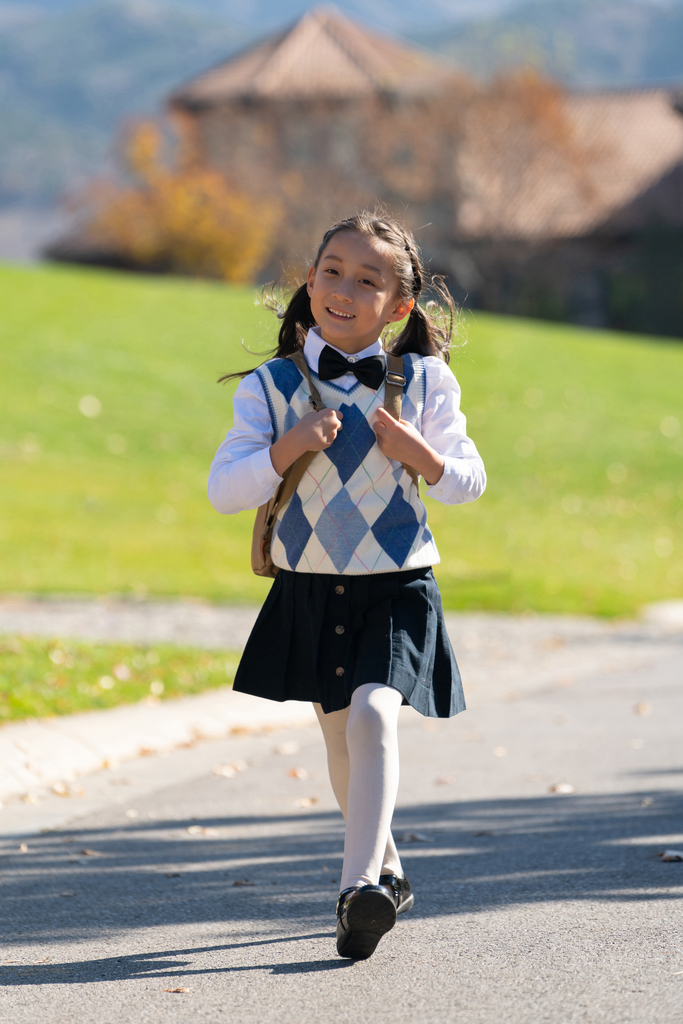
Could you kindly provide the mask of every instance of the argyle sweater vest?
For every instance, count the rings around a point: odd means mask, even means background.
[[[330,447],[315,456],[289,502],[279,511],[273,532],[271,553],[275,566],[300,572],[357,575],[428,567],[439,562],[439,556],[427,523],[426,509],[419,498],[416,487],[400,462],[389,460],[381,451],[371,424],[377,409],[384,405],[384,383],[377,392],[357,382],[348,392],[331,381],[322,381],[310,371],[326,406],[343,412],[343,427]],[[313,408],[306,381],[290,359],[272,359],[257,370],[268,403],[275,442]],[[420,356],[411,354],[402,357],[407,384],[403,395],[402,418],[420,430],[425,397],[425,366]]]

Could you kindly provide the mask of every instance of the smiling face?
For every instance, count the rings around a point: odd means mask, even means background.
[[[307,285],[312,312],[324,341],[349,354],[359,352],[373,344],[379,337],[387,323],[400,321],[408,315],[414,303],[412,298],[404,299],[399,296],[399,281],[393,268],[389,246],[378,239],[352,230],[342,230],[332,236],[315,267],[309,269]]]

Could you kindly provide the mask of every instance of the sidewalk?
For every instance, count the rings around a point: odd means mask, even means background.
[[[220,739],[238,733],[306,726],[315,723],[316,717],[311,705],[293,701],[280,704],[225,689],[190,697],[154,703],[149,702],[68,716],[8,724],[0,729],[0,802],[37,794],[47,788],[69,786],[79,777],[143,756],[163,754],[199,741]]]
[[[0,801],[32,796],[52,787],[69,787],[77,778],[149,754],[160,754],[204,740],[224,738],[234,733],[306,726],[316,722],[311,706],[297,701],[280,704],[223,689],[177,700],[150,702],[95,712],[5,725],[0,728]],[[575,617],[545,616],[516,617],[497,613],[448,613],[447,624],[464,678],[469,707],[475,708],[485,702],[516,702],[531,694],[567,688],[596,671],[614,672],[654,662],[666,648],[679,648],[683,639],[683,601],[651,606],[641,621],[613,623]],[[257,609],[216,607],[197,602],[142,603],[95,601],[38,601],[0,600],[0,633],[144,642],[175,642],[217,649],[242,648],[257,613]]]

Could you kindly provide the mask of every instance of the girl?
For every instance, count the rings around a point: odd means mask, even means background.
[[[276,356],[243,378],[234,396],[234,423],[210,467],[209,500],[220,513],[234,513],[262,505],[273,496],[286,470],[305,452],[317,452],[290,500],[277,513],[270,552],[278,573],[244,651],[233,688],[270,699],[313,701],[325,738],[331,784],[346,822],[343,866],[337,912],[337,951],[344,957],[366,959],[413,900],[390,829],[398,785],[398,711],[406,702],[428,717],[450,717],[465,709],[460,676],[445,628],[439,592],[431,567],[440,560],[414,480],[421,474],[429,495],[448,505],[472,501],[485,490],[485,470],[459,410],[459,387],[447,364],[453,325],[454,304],[439,282],[431,281],[448,313],[434,304],[418,305],[427,278],[413,236],[393,220],[364,213],[339,222],[326,233],[306,280],[283,311]],[[403,358],[402,417],[397,421],[384,408],[386,357],[380,338],[387,324],[407,323],[391,344],[391,352]],[[307,378],[287,356],[299,349],[327,408],[314,412]]]

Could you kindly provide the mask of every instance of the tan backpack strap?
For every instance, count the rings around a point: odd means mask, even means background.
[[[318,452],[314,451],[309,451],[304,453],[284,472],[282,481],[275,494],[270,517],[270,522],[274,521],[279,509],[285,505],[295,491],[309,465]],[[317,388],[312,379],[309,368],[302,351],[299,349],[287,356],[297,367],[307,382],[312,403],[316,412],[326,408]]]
[[[285,357],[293,361],[308,383],[310,395],[315,411],[319,411],[326,408],[318,390],[311,377],[310,370],[301,349],[299,349]]]
[[[400,420],[403,394],[406,383],[402,358],[391,353],[386,353],[387,363],[387,373],[385,381],[385,395],[384,408],[395,420]]]
[[[387,352],[387,373],[385,381],[385,395],[384,408],[395,420],[400,420],[401,414],[403,394],[406,383],[406,378],[404,372],[403,360],[400,356]],[[402,462],[404,468],[411,478],[419,494],[419,476],[414,468]]]
[[[275,502],[272,519],[274,519],[280,507],[284,506],[289,499],[294,493],[306,470],[314,458],[319,453],[316,451],[307,451],[302,454],[285,472],[281,483],[275,496]]]

